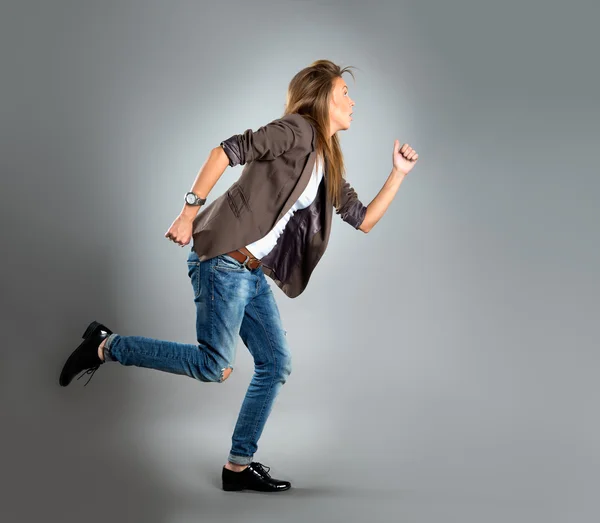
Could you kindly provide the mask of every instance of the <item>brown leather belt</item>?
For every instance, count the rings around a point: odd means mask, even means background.
[[[255,269],[262,264],[260,260],[256,258],[244,247],[240,248],[242,249],[232,251],[225,254],[235,259],[246,266],[247,269]]]

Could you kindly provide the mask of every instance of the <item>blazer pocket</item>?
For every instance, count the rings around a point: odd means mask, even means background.
[[[250,210],[246,197],[238,182],[236,182],[227,190],[227,199],[230,206],[236,217],[240,217],[244,212]]]

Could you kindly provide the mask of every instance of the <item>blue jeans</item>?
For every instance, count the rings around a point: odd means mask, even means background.
[[[250,270],[229,255],[220,255],[201,262],[193,249],[187,259],[188,275],[191,282],[196,310],[196,326],[197,344],[187,344],[136,336],[124,336],[114,333],[109,336],[105,345],[105,360],[183,375],[205,382],[222,383],[225,369],[233,369],[238,334],[254,358],[254,373],[243,401],[234,431],[228,461],[242,465],[251,463],[260,437],[277,395],[291,372],[291,354],[274,295],[261,268]]]

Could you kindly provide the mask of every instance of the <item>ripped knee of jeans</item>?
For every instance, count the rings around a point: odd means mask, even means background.
[[[222,382],[226,380],[230,375],[233,370],[233,366],[229,366],[222,369],[221,370],[221,375],[220,382]]]

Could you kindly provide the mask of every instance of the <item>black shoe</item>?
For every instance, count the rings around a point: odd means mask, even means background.
[[[80,376],[79,379],[85,374],[92,374],[85,385],[87,385],[100,365],[104,363],[98,356],[98,348],[101,342],[110,335],[112,331],[100,323],[94,321],[88,325],[83,335],[84,340],[73,352],[69,357],[64,365],[60,375],[59,382],[61,386],[67,386],[78,373],[85,370],[86,372]]]
[[[222,472],[223,490],[230,491],[238,491],[246,489],[267,492],[288,490],[291,486],[290,482],[274,479],[268,473],[271,467],[265,467],[261,464],[257,462],[253,462],[241,472],[234,472],[224,467]]]

